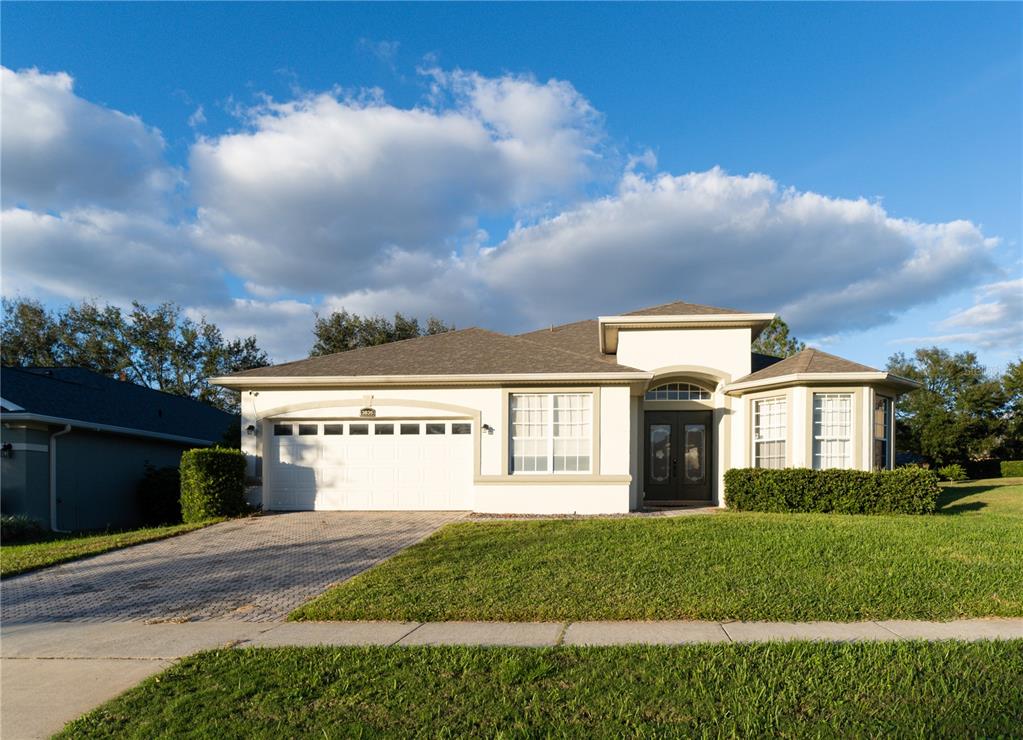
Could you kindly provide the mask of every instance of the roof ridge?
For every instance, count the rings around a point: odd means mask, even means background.
[[[509,336],[523,337],[528,334],[534,334],[547,331],[555,331],[567,327],[592,322],[598,322],[598,319],[594,318],[589,318],[558,324],[553,324],[536,329]]]

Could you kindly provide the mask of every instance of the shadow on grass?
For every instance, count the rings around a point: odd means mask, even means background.
[[[959,504],[954,504],[959,500],[970,497],[980,495],[991,490],[996,486],[986,485],[945,487],[938,496],[936,514],[951,515],[973,512],[986,508],[988,504],[982,501],[977,501]]]

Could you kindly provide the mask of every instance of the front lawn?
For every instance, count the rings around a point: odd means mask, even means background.
[[[1023,725],[1023,693],[1018,688],[1023,669],[1023,641],[972,643],[799,643],[702,645],[667,647],[518,649],[510,648],[298,648],[223,650],[195,655],[67,726],[60,738],[233,737],[331,737],[546,736],[591,737],[675,736],[940,737],[1015,736]]]
[[[1023,615],[1023,479],[999,479],[946,486],[937,515],[862,515],[725,513],[673,518],[506,521],[482,521],[451,524],[423,542],[297,609],[290,617],[308,620],[508,620],[512,621],[634,619],[781,620],[950,619],[965,617]]]
[[[56,534],[49,533],[37,542],[0,545],[0,577],[7,577],[33,570],[145,542],[162,539],[198,529],[225,520],[221,518],[195,523],[146,528],[116,532]]]

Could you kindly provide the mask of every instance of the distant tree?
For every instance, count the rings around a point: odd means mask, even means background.
[[[908,394],[898,404],[896,416],[898,446],[902,449],[918,453],[934,464],[943,465],[987,457],[997,446],[1004,433],[1003,410],[1006,398],[1001,379],[991,378],[972,352],[953,353],[936,347],[917,349],[911,358],[900,352],[889,359],[887,370],[922,383],[922,387]]]
[[[52,365],[84,367],[110,377],[120,378],[159,390],[196,399],[229,411],[237,411],[237,393],[209,384],[210,377],[269,364],[269,359],[254,337],[227,341],[217,326],[202,318],[196,321],[183,315],[180,307],[168,302],[152,308],[136,301],[127,313],[118,307],[87,302],[69,306],[54,316],[48,315],[36,301],[5,299],[2,329],[3,364],[14,366]]]
[[[392,321],[380,316],[362,316],[343,310],[333,312],[325,317],[317,317],[314,326],[315,341],[309,356],[317,356],[347,351],[353,349],[379,345],[401,340],[451,331],[453,327],[434,317],[428,319],[424,330],[417,319],[408,317],[396,312]]]
[[[786,322],[777,315],[769,324],[752,345],[752,351],[776,357],[785,358],[800,352],[805,348],[805,344],[794,337],[790,335],[790,329]]]
[[[1003,459],[1023,459],[1023,357],[1014,362],[1009,364],[1001,379],[1002,389],[1004,395],[1003,420],[1004,424],[1003,435],[999,453]]]
[[[60,327],[58,321],[37,301],[26,299],[14,299],[2,298],[2,317],[0,317],[0,364],[7,366],[24,365],[53,366],[58,363],[57,357],[60,343]]]

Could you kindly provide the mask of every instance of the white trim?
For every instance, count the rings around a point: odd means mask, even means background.
[[[774,313],[730,313],[726,314],[632,315],[598,316],[600,351],[606,354],[614,354],[617,350],[619,328],[634,329],[701,328],[748,327],[754,330],[750,341],[757,337],[775,317]]]
[[[795,373],[787,375],[748,381],[741,381],[725,385],[724,392],[730,395],[740,395],[740,391],[778,387],[791,384],[824,383],[830,384],[843,382],[858,383],[882,383],[911,390],[920,387],[919,383],[887,372],[877,371],[863,372],[817,373]]]
[[[47,445],[33,443],[13,442],[10,449],[13,451],[38,452],[47,452],[49,448]]]
[[[49,424],[59,424],[89,431],[99,431],[192,444],[210,445],[218,441],[162,433],[98,423],[31,413],[3,414],[3,422],[24,421],[31,421]]]
[[[653,377],[653,373],[624,371],[612,373],[562,373],[427,375],[356,376],[220,376],[211,378],[210,382],[224,387],[247,388],[270,386],[341,387],[366,387],[396,385],[407,387],[421,385],[443,385],[461,387],[472,385],[497,385],[509,383],[565,383],[571,385],[592,384],[594,380],[606,383],[616,382],[647,381]]]

